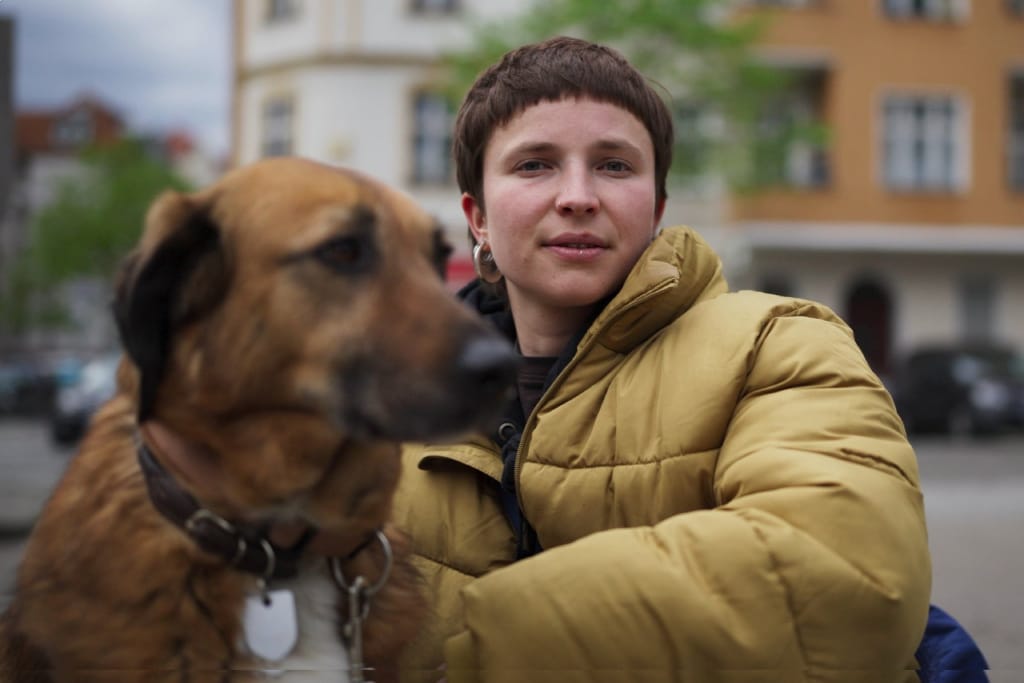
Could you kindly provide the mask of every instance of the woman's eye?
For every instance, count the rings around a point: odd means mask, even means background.
[[[626,173],[630,171],[630,167],[626,162],[619,160],[609,160],[602,165],[605,170],[614,173]]]
[[[517,165],[516,170],[522,172],[536,172],[544,169],[546,166],[543,161],[535,160],[527,160]]]
[[[368,262],[369,250],[361,239],[354,237],[343,237],[327,242],[316,249],[315,254],[318,260],[330,267],[341,272],[350,272],[362,269]]]

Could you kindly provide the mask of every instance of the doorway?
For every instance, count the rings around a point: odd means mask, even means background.
[[[846,299],[846,320],[852,329],[857,343],[873,370],[882,377],[890,370],[892,310],[891,297],[887,288],[874,279],[864,278],[855,282],[850,289]]]

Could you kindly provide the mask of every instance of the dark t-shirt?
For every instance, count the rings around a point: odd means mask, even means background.
[[[557,357],[524,357],[520,365],[517,380],[518,394],[524,417],[528,416],[542,395],[549,372],[558,359]]]

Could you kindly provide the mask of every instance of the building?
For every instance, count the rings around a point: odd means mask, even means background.
[[[9,261],[12,247],[9,243],[8,232],[5,228],[4,218],[14,183],[14,147],[13,142],[15,135],[13,92],[14,68],[13,60],[14,22],[10,17],[0,16],[0,140],[4,144],[0,144],[0,272],[6,272],[5,263]]]
[[[827,144],[794,143],[775,174],[780,183],[766,190],[734,197],[720,191],[698,195],[675,188],[665,215],[698,227],[722,253],[733,286],[767,289],[824,301],[849,321],[874,368],[885,374],[896,355],[923,343],[974,340],[1006,341],[1024,349],[1024,9],[1020,0],[737,0],[741,11],[769,13],[770,24],[758,50],[763,59],[793,73],[791,90],[766,112],[766,125],[825,124]],[[446,224],[459,251],[454,280],[470,277],[463,226],[449,155],[452,113],[435,89],[440,53],[466,44],[468,17],[495,20],[524,6],[513,0],[234,0],[235,71],[233,164],[247,163],[264,156],[290,153],[355,167],[408,191]]]
[[[29,245],[33,217],[55,199],[64,183],[81,181],[86,170],[80,158],[83,149],[116,143],[131,135],[120,112],[108,103],[93,94],[83,94],[58,107],[14,112],[10,195],[5,211],[0,213],[0,295],[11,284],[7,278]],[[116,345],[117,339],[109,308],[111,282],[106,278],[83,277],[74,279],[61,287],[60,297],[70,316],[70,325],[63,328],[6,331],[0,327],[0,352],[21,355],[60,353],[92,353],[104,351]],[[189,184],[198,187],[212,182],[222,171],[218,163],[200,150],[188,131],[180,130],[148,136],[133,136],[142,143],[147,154],[167,165]]]
[[[464,220],[461,216],[450,153],[453,112],[437,88],[442,51],[466,44],[468,33],[467,16],[493,18],[521,9],[518,0],[306,0],[233,0],[235,61],[232,164],[246,164],[264,156],[294,154],[355,168],[408,192],[449,227],[453,244],[458,248],[455,279],[465,280],[471,276]]]
[[[829,304],[851,324],[866,355],[879,372],[889,371],[896,355],[927,343],[1006,342],[1024,349],[1024,2],[1013,0],[763,0],[757,4],[773,15],[759,51],[766,60],[790,70],[794,77],[785,115],[791,121],[822,121],[829,132],[828,144],[818,149],[794,144],[778,187],[732,201],[730,216],[745,245],[746,285],[813,298]]]
[[[29,244],[31,223],[34,215],[54,199],[62,183],[79,178],[83,171],[77,155],[85,146],[115,142],[125,133],[122,114],[94,95],[84,94],[62,106],[51,109],[16,111],[14,118],[14,171],[10,199],[0,221],[0,273],[9,274]],[[4,334],[0,329],[0,351],[13,355],[36,354],[67,350],[88,352],[108,348],[113,344],[114,332],[106,306],[109,296],[106,291],[106,284],[89,278],[81,278],[68,283],[61,292],[74,326],[59,330],[30,330]],[[0,291],[11,283],[0,277]]]

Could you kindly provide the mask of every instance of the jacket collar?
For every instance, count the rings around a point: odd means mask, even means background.
[[[598,343],[616,352],[627,353],[687,311],[698,302],[726,292],[728,287],[722,272],[721,261],[708,244],[692,229],[684,227],[664,228],[641,256],[619,291],[605,307],[591,326],[581,343],[585,344],[595,337]]]

